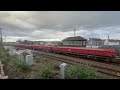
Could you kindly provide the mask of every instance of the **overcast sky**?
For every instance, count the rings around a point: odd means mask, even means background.
[[[107,38],[108,34],[110,37],[111,38],[116,39],[120,39],[120,11],[0,11],[0,26],[2,29],[4,41],[15,41],[19,39],[23,40],[27,39],[25,40],[61,40],[67,37],[75,36],[74,35],[74,26],[76,29],[76,36],[81,36],[88,39],[89,38],[93,37],[100,38]]]

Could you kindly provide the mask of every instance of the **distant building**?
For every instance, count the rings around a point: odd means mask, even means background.
[[[95,48],[96,48],[100,47],[104,45],[104,40],[103,40],[99,38],[89,38],[89,41],[88,39],[86,47]]]
[[[50,46],[61,45],[62,42],[60,41],[26,41],[22,42],[22,44],[26,44],[35,45],[39,45]]]
[[[4,42],[5,45],[10,45],[17,44],[17,42]]]
[[[105,39],[104,45],[110,45],[111,46],[116,45],[120,45],[120,40],[111,39],[107,39],[106,41]]]
[[[35,45],[44,45],[48,42],[44,41],[32,41],[32,44]]]
[[[73,46],[78,47],[86,47],[86,41],[88,40],[80,36],[75,36],[77,37],[69,37],[63,40],[62,39],[63,45],[64,46],[72,46],[75,47]]]

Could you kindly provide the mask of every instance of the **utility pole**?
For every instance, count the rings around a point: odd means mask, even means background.
[[[75,36],[75,27],[74,29],[74,38]]]
[[[2,28],[0,28],[0,44],[3,45],[2,34]]]
[[[108,46],[109,44],[109,34],[108,36]]]
[[[108,36],[108,41],[109,39],[109,34]]]

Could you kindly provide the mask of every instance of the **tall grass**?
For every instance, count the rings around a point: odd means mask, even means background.
[[[79,64],[81,65],[70,66],[68,67],[66,75],[67,77],[67,79],[98,79],[99,77],[99,75],[96,70],[87,65],[83,65]]]

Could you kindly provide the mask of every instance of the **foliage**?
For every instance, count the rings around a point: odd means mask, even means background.
[[[87,65],[76,65],[74,66],[70,66],[68,67],[66,75],[67,79],[95,79],[99,78],[99,76],[95,69],[92,68]]]
[[[28,63],[27,65],[25,62],[17,60],[13,59],[15,60],[13,60],[15,64],[18,68],[19,69],[21,70],[19,71],[23,71],[23,72],[29,69]]]
[[[6,56],[6,53],[4,49],[2,48],[0,48],[0,56],[1,58]]]
[[[45,68],[38,73],[38,79],[53,79],[53,75],[54,75],[52,71],[52,69],[53,67],[49,65],[48,64]]]
[[[17,42],[21,43],[22,41],[23,40],[19,39],[15,42]]]
[[[4,63],[9,60],[9,54],[3,49],[5,48],[0,48],[0,59],[2,62],[3,63]]]

